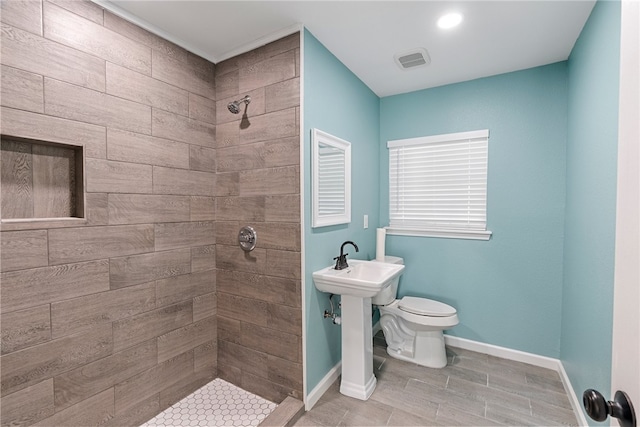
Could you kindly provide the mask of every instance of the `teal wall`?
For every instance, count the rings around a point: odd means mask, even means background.
[[[569,80],[568,102],[569,108],[567,154],[567,199],[566,203],[561,348],[561,359],[577,395],[581,396],[586,388],[596,388],[607,396],[610,389],[614,262],[617,155],[620,13],[620,2],[599,1],[595,6],[568,60]]]
[[[329,309],[328,294],[316,291],[311,275],[315,271],[333,263],[333,258],[338,255],[342,241],[352,240],[359,246],[360,252],[356,254],[352,247],[347,247],[350,259],[369,259],[375,257],[375,237],[379,208],[378,168],[379,164],[379,98],[316,39],[305,29],[304,38],[304,121],[305,143],[304,152],[305,280],[307,393],[311,391],[334,365],[341,360],[341,327],[322,317],[324,310]],[[350,224],[315,228],[311,229],[311,128],[317,128],[352,143],[352,220]],[[369,215],[369,229],[363,229],[363,218],[365,214]]]
[[[407,268],[400,282],[399,295],[423,296],[445,302],[457,308],[461,323],[446,333],[459,337],[556,358],[560,355],[564,202],[565,198],[565,147],[567,128],[567,74],[566,61],[555,64],[381,99],[380,188],[381,195],[380,212],[381,224],[388,225],[388,153],[386,142],[390,140],[489,128],[488,192],[487,225],[494,236],[488,241],[396,236],[387,236],[387,253],[403,257]]]

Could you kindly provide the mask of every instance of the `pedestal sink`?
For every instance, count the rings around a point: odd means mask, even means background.
[[[314,282],[317,289],[324,292],[341,295],[342,339],[342,376],[340,390],[342,394],[362,400],[367,400],[374,391],[376,384],[376,379],[373,373],[373,356],[372,313],[371,298],[398,279],[404,270],[404,265],[390,264],[372,261],[348,260],[349,267],[342,270],[335,270],[333,265],[313,273]]]

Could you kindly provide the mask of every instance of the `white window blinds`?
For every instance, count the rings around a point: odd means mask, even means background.
[[[388,142],[389,153],[390,229],[477,231],[486,231],[488,130],[475,131],[392,141]]]
[[[320,216],[335,215],[345,213],[345,196],[346,192],[345,169],[345,151],[337,148],[320,144],[318,148],[318,208]]]

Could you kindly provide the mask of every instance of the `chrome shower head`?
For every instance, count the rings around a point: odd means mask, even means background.
[[[246,95],[246,96],[239,100],[230,102],[227,107],[230,112],[234,114],[238,114],[240,111],[240,104],[243,103],[247,106],[251,101],[250,95]]]

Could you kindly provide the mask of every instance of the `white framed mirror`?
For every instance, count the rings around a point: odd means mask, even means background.
[[[350,223],[351,219],[351,143],[317,129],[312,129],[312,227],[319,227]]]

